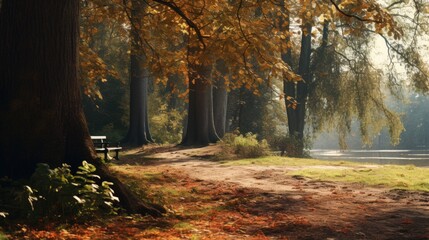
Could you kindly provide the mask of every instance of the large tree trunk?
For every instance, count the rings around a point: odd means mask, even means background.
[[[44,162],[52,166],[58,166],[66,162],[76,167],[81,161],[96,158],[94,152],[81,105],[81,98],[77,73],[78,1],[28,1],[5,0],[3,4],[0,16],[0,99],[1,122],[0,127],[1,134],[0,141],[0,175],[6,175],[16,178],[29,176],[34,170],[37,163]]]
[[[147,105],[148,103],[148,90],[149,72],[145,69],[144,64],[146,60],[146,56],[142,52],[142,43],[140,35],[141,23],[146,6],[144,2],[133,0],[132,5],[131,17],[130,21],[132,22],[130,32],[131,38],[130,74],[130,124],[128,133],[124,140],[124,142],[132,146],[139,146],[153,142],[153,140],[149,130],[148,113]]]
[[[37,163],[47,163],[51,166],[58,166],[62,163],[67,163],[76,169],[84,159],[96,165],[98,174],[107,180],[114,182],[114,189],[124,207],[132,212],[147,212],[158,215],[164,209],[157,207],[148,207],[140,202],[117,178],[112,175],[96,156],[82,109],[80,87],[77,78],[77,60],[79,1],[73,0],[47,0],[43,1],[31,0],[4,0],[0,15],[0,133],[0,177],[22,178],[29,177],[33,172]]]
[[[186,130],[182,143],[184,145],[193,145],[204,146],[210,143],[215,143],[220,139],[218,138],[214,124],[213,113],[213,99],[212,92],[213,88],[210,82],[207,80],[211,72],[211,66],[203,66],[189,63],[189,76],[190,80],[189,85],[189,93],[188,114]]]

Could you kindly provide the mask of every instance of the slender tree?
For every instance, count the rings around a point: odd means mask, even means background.
[[[133,0],[131,14],[130,18],[131,26],[130,36],[131,42],[130,69],[130,121],[129,130],[124,142],[134,146],[139,146],[153,142],[153,140],[149,129],[148,108],[148,82],[150,77],[147,67],[145,67],[146,59],[142,46],[143,44],[142,39],[140,36],[142,26],[143,14],[147,6],[143,1]]]
[[[297,103],[295,107],[287,107],[288,124],[290,137],[292,137],[295,141],[295,145],[293,148],[289,148],[289,155],[296,156],[302,156],[304,148],[304,134],[305,120],[307,96],[308,94],[307,87],[307,83],[311,81],[310,63],[311,49],[311,31],[312,27],[311,24],[306,24],[302,30],[301,48],[299,60],[298,72],[304,79],[300,81],[289,82],[284,85],[285,95],[293,98]]]
[[[215,80],[215,86],[213,89],[213,106],[214,122],[216,131],[219,137],[222,138],[226,131],[226,117],[227,111],[228,93],[225,84],[224,78],[228,78],[227,68],[223,60],[218,60],[216,64],[216,72],[218,76]]]

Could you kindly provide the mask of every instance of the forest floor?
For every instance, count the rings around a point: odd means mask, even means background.
[[[165,217],[158,218],[144,217],[136,215],[115,217],[105,220],[99,219],[85,225],[79,224],[63,227],[53,226],[42,229],[29,229],[25,227],[12,235],[17,238],[38,239],[220,239],[390,239],[429,239],[429,192],[394,190],[382,187],[371,187],[355,183],[330,182],[311,179],[286,173],[301,167],[294,166],[226,165],[219,161],[212,160],[212,156],[219,150],[215,145],[203,148],[191,149],[164,147],[129,150],[126,156],[110,167],[141,196],[163,204],[168,208],[169,212]],[[305,166],[305,168],[330,168],[334,166]]]

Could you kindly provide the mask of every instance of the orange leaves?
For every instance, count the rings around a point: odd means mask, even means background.
[[[287,103],[286,107],[288,108],[297,109],[298,103],[295,98],[294,98],[290,96],[286,96]]]
[[[147,58],[146,66],[160,83],[165,83],[168,76],[176,74],[180,75],[177,81],[186,84],[189,78],[188,64],[212,65],[222,58],[228,68],[216,77],[222,77],[226,89],[244,87],[258,94],[258,85],[277,80],[302,81],[301,77],[292,70],[281,58],[281,54],[289,50],[293,52],[299,51],[300,28],[295,26],[309,24],[315,27],[329,20],[331,30],[339,23],[343,34],[360,35],[366,28],[398,38],[402,36],[402,32],[393,19],[377,2],[369,0],[345,0],[315,1],[311,0],[285,1],[283,7],[274,1],[263,0],[259,1],[244,0],[240,1],[219,0],[207,1],[198,0],[192,1],[178,0],[173,2],[190,20],[196,24],[203,35],[206,48],[202,50],[194,29],[190,28],[189,23],[169,8],[150,0],[138,24],[141,51]],[[86,2],[87,6],[83,8],[82,40],[87,43],[99,30],[99,24],[109,19],[114,19],[119,34],[125,43],[129,43],[130,22],[125,13],[130,11],[130,5],[125,6],[122,0],[91,0]],[[105,81],[107,75],[115,73],[108,65],[92,56],[82,60],[82,69],[95,67],[95,71],[81,70],[87,82],[86,94],[96,94],[96,83]],[[311,34],[316,45],[321,37],[322,29],[306,33],[304,28],[304,34]],[[188,48],[195,48],[199,51],[188,52]]]
[[[372,25],[377,33],[386,33],[390,36],[394,37],[395,39],[399,39],[403,34],[402,30],[397,24],[392,16],[383,8],[375,1],[361,0],[348,0],[339,2],[339,4],[336,4],[337,1],[331,0],[332,6],[332,13],[334,13],[336,17],[345,22],[350,24],[353,23],[358,26],[362,26],[360,28],[358,27],[351,28],[349,31],[350,34],[361,34],[361,28],[365,27],[370,29]]]
[[[98,86],[98,82],[107,82],[107,76],[117,76],[116,70],[115,72],[112,67],[108,67],[102,59],[83,42],[80,46],[80,78],[83,80],[84,94],[93,98],[97,98],[102,99],[102,96]]]

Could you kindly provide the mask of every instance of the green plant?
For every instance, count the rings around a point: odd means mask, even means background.
[[[64,164],[60,167],[51,170],[47,164],[38,164],[37,168],[31,179],[31,184],[24,186],[22,191],[17,194],[17,198],[25,213],[31,218],[50,218],[54,217],[59,218],[70,218],[68,217],[79,218],[90,217],[97,213],[116,213],[114,206],[114,202],[119,201],[111,188],[112,183],[101,180],[99,176],[94,174],[96,167],[84,161],[75,175],[71,173],[70,165]]]
[[[154,115],[152,116],[151,121],[151,131],[154,137],[156,142],[164,144],[172,144],[179,143],[181,139],[182,135],[183,121],[184,116],[183,112],[181,112],[175,109],[168,109],[167,104],[161,104]]]
[[[264,139],[260,141],[257,140],[257,134],[248,133],[244,135],[237,133],[227,133],[221,140],[220,144],[223,150],[221,154],[217,157],[225,158],[229,155],[235,154],[237,157],[244,158],[255,158],[269,155],[270,151],[269,146],[266,140]]]
[[[8,238],[5,234],[0,231],[0,240],[7,240]]]

